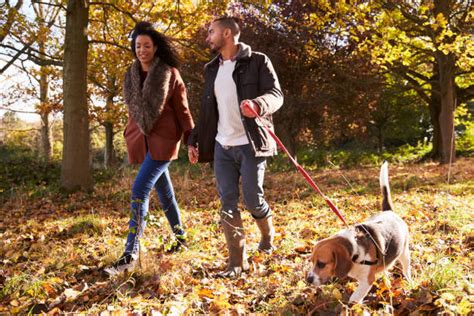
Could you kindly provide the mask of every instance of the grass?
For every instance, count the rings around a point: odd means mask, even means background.
[[[339,312],[383,314],[393,309],[396,314],[411,313],[469,314],[473,290],[472,264],[474,243],[472,210],[474,203],[473,158],[462,158],[451,168],[451,181],[447,183],[447,168],[433,163],[390,165],[392,192],[397,212],[410,224],[413,282],[409,283],[403,279],[396,268],[389,278],[392,287],[387,287],[382,279],[378,279],[364,304],[349,307],[346,302],[357,284],[350,280],[342,280],[316,288],[307,286],[304,280],[309,254],[315,242],[336,232],[343,226],[322,200],[295,170],[268,171],[266,181],[266,198],[272,205],[277,233],[275,240],[277,251],[270,256],[256,252],[260,232],[248,212],[243,213],[251,270],[242,278],[235,280],[214,279],[213,275],[224,267],[227,252],[218,214],[219,204],[211,169],[206,166],[183,167],[179,163],[172,165],[171,173],[189,238],[188,248],[176,254],[167,255],[162,250],[172,239],[170,228],[156,198],[152,197],[150,224],[145,232],[140,267],[132,274],[109,278],[100,270],[115,260],[122,252],[129,219],[129,192],[136,169],[126,168],[113,172],[100,172],[94,192],[62,196],[53,188],[40,189],[42,194],[31,193],[33,183],[25,179],[24,186],[15,188],[15,194],[6,196],[0,208],[5,216],[0,219],[0,258],[3,264],[0,270],[0,313],[26,313],[33,311],[99,313],[105,311],[158,311],[164,314],[255,313],[284,315]],[[314,170],[310,171],[316,183],[339,207],[350,224],[359,222],[378,211],[380,196],[378,185],[378,166],[354,168]]]
[[[105,226],[101,218],[96,215],[91,214],[87,215],[76,217],[78,218],[73,218],[72,222],[70,226],[67,230],[67,236],[73,236],[79,234],[83,234],[91,236],[96,236],[100,235],[103,231]]]

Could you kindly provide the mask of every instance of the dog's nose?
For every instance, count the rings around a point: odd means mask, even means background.
[[[313,284],[314,280],[314,276],[312,275],[308,275],[306,279],[306,280],[308,284]]]

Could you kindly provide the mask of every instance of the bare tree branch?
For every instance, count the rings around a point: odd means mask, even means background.
[[[1,110],[5,110],[11,112],[17,113],[30,114],[37,114],[37,112],[33,111],[27,111],[11,109],[11,108],[3,106],[0,106],[0,107]]]
[[[456,87],[457,96],[461,103],[464,102],[470,101],[474,99],[474,85],[472,85],[465,88],[462,88]]]
[[[45,60],[40,57],[32,55],[30,51],[35,49],[31,48],[35,40],[33,38],[29,43],[24,43],[21,39],[17,37],[17,39],[25,46],[21,49],[15,48],[11,48],[18,53],[11,57],[13,58],[0,70],[0,74],[3,74],[21,55],[25,54],[35,63],[40,66],[46,66],[51,65],[62,66],[62,61],[56,60]],[[55,19],[53,19],[47,23],[45,27],[49,30],[54,24]],[[59,5],[50,4],[54,6],[58,6]],[[3,46],[5,45],[0,45]]]
[[[32,4],[42,4],[54,7],[57,7],[66,11],[66,7],[61,4],[58,4],[46,2],[34,0],[31,0]]]
[[[41,129],[37,128],[23,129],[12,129],[4,128],[0,128],[0,130],[4,131],[13,132],[22,132],[37,131]]]
[[[1,70],[0,68],[0,74],[2,74],[25,52],[28,48],[28,46],[25,46],[20,50],[16,52],[18,53],[13,56],[10,57],[12,57],[5,65]]]
[[[32,77],[36,82],[38,84],[39,84],[39,80],[34,76],[29,73],[31,72],[29,72],[24,64],[25,61],[22,61],[21,64],[21,68],[23,71],[27,76],[30,83],[31,87],[35,87],[35,85],[33,84]]]
[[[423,87],[418,81],[411,77],[408,73],[404,71],[399,71],[401,72],[397,72],[401,77],[408,81],[410,85],[424,101],[428,104],[431,102],[431,97],[427,94],[427,90],[423,88]]]
[[[63,65],[62,64],[62,60],[48,54],[40,52],[39,50],[30,46],[29,46],[26,52],[22,52],[26,54],[27,54],[28,57],[33,58],[35,59],[31,61],[36,62],[35,60],[41,60],[41,62],[36,64],[40,65],[58,65],[55,63],[60,63],[59,66]],[[0,47],[2,47],[13,50],[17,52],[21,51],[19,49],[15,47],[10,45],[0,44]],[[39,54],[37,55],[33,55],[32,52]],[[41,55],[43,56],[38,56]]]

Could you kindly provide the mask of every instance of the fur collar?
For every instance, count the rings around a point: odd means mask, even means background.
[[[137,124],[143,134],[149,135],[154,125],[160,116],[162,112],[167,99],[171,75],[171,67],[162,61],[156,56],[149,69],[146,79],[144,80],[143,87],[141,87],[140,76],[140,62],[136,59],[128,69],[125,77],[123,90],[125,101],[129,109],[129,113]]]

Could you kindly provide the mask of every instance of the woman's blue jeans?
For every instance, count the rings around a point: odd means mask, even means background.
[[[180,211],[175,196],[168,168],[170,161],[159,161],[151,159],[148,152],[140,168],[133,185],[132,191],[131,212],[132,212],[129,224],[129,232],[127,237],[125,253],[127,254],[138,255],[139,245],[139,239],[142,235],[146,225],[149,203],[150,194],[154,186],[156,190],[162,207],[174,234],[179,235],[185,235],[180,216]],[[140,226],[137,225],[140,218]]]

